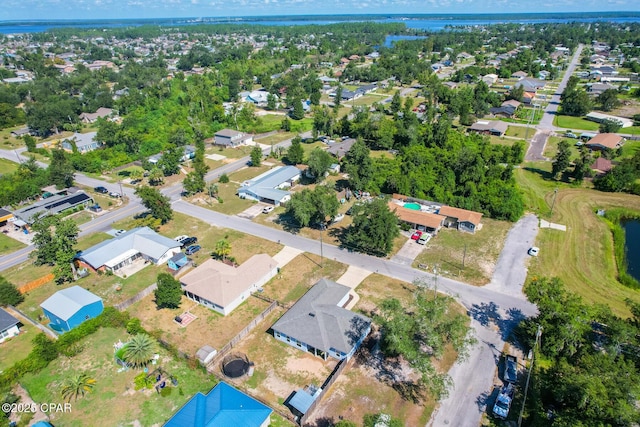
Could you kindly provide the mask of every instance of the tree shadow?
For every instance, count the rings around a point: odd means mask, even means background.
[[[543,178],[543,179],[548,181],[552,181],[554,177],[550,171],[546,171],[542,169],[534,167],[528,167],[530,166],[522,168],[525,170],[539,175]]]
[[[397,391],[404,400],[410,401],[415,404],[418,404],[422,402],[425,396],[425,388],[419,383],[415,381],[398,381],[393,384],[393,389]]]
[[[273,222],[283,227],[283,230],[293,234],[298,234],[302,228],[292,216],[286,212],[282,212],[284,213],[279,214],[277,218]]]
[[[493,302],[488,303],[474,304],[468,312],[471,317],[477,321],[484,327],[486,327],[493,323],[499,330],[502,340],[506,341],[511,339],[514,330],[526,317],[521,310],[514,308],[508,309],[504,318],[498,311],[498,306]]]
[[[305,424],[305,426],[310,427],[333,427],[337,422],[333,417],[329,417],[328,416],[324,417],[321,417],[315,420],[315,422],[311,424]]]

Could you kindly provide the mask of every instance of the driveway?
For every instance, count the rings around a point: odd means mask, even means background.
[[[409,238],[402,247],[390,260],[391,261],[396,263],[410,266],[418,255],[420,254],[425,247],[424,245],[419,245],[416,241]]]
[[[530,142],[530,146],[525,156],[525,161],[544,161],[548,159],[543,156],[544,149],[546,145],[547,140],[551,133],[552,132],[548,130],[542,131],[538,130],[532,138]]]

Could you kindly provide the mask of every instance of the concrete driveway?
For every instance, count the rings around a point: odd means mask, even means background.
[[[402,247],[390,260],[391,261],[399,264],[406,265],[411,265],[415,259],[422,251],[425,247],[425,245],[419,245],[416,241],[409,238]]]
[[[253,205],[246,209],[242,212],[238,213],[237,216],[243,218],[250,219],[250,220],[255,218],[261,214],[263,209],[270,205],[258,203]]]

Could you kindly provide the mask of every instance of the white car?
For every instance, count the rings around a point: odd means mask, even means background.
[[[263,208],[262,213],[267,214],[273,211],[274,210],[274,206],[267,206]]]
[[[175,237],[174,240],[180,243],[184,240],[188,238],[190,236],[185,235],[182,235]]]
[[[538,256],[539,252],[540,249],[537,247],[532,247],[528,250],[528,254],[532,256]]]
[[[125,231],[127,230],[121,229],[117,230],[116,229],[115,236],[119,236],[127,232]]]

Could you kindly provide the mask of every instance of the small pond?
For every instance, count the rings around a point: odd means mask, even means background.
[[[632,220],[626,220],[621,223],[625,231],[625,250],[627,265],[627,273],[640,282],[640,220],[634,219]]]

